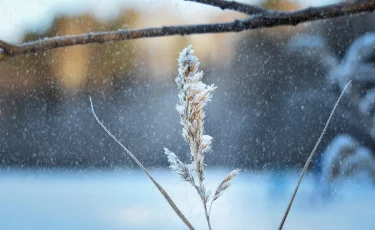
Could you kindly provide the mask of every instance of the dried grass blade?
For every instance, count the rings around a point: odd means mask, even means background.
[[[311,153],[308,158],[301,173],[300,177],[292,195],[291,199],[285,212],[282,220],[278,229],[282,230],[283,227],[290,210],[300,185],[305,173],[307,170],[310,163],[312,159],[315,154],[316,150],[325,134],[329,124],[341,99],[351,82],[351,79],[345,86],[341,94],[335,104],[332,110],[323,130]]]
[[[121,146],[125,151],[136,163],[145,173],[158,189],[170,205],[175,212],[186,225],[190,230],[194,230],[194,228],[182,213],[167,193],[151,175],[148,171],[141,163],[132,153],[129,149],[128,149],[110,132],[103,124],[99,119],[95,113],[91,97],[90,98],[91,110],[96,120],[101,126],[107,134]]]

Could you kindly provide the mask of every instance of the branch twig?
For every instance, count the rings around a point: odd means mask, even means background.
[[[320,7],[312,7],[301,10],[289,12],[277,12],[270,14],[252,16],[244,20],[237,20],[230,22],[211,24],[186,25],[174,26],[168,26],[152,28],[147,28],[131,30],[123,30],[83,34],[70,36],[54,37],[42,40],[16,45],[12,45],[0,40],[0,61],[4,61],[12,57],[32,53],[41,52],[56,48],[94,43],[102,43],[143,38],[182,35],[213,33],[238,32],[253,29],[273,27],[283,25],[296,25],[305,22],[338,17],[365,12],[371,12],[375,10],[375,1],[366,0],[368,1],[339,3]]]
[[[173,201],[168,194],[162,187],[151,175],[148,171],[141,163],[131,152],[131,151],[124,146],[111,132],[107,129],[99,119],[95,113],[92,101],[90,96],[89,100],[90,99],[91,110],[96,120],[101,126],[107,134],[121,146],[125,151],[136,163],[145,173],[158,189],[170,205],[172,208],[180,218],[186,225],[190,230],[194,230],[194,228],[182,213]]]
[[[222,10],[226,10],[227,9],[232,10],[250,15],[257,14],[270,14],[276,12],[274,11],[265,9],[261,7],[251,5],[234,1],[218,0],[184,0],[194,2],[205,4],[221,8]]]
[[[313,157],[314,157],[316,151],[322,139],[325,134],[329,124],[341,99],[349,85],[351,84],[351,79],[345,86],[341,94],[335,104],[333,108],[322,132],[307,160],[302,171],[299,179],[287,208],[285,212],[282,220],[280,225],[278,229],[282,230],[284,224],[288,215],[300,185],[303,178]]]

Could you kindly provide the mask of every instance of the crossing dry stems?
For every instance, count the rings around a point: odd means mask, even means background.
[[[214,194],[212,195],[210,190],[207,190],[204,184],[204,163],[205,153],[211,150],[212,137],[208,135],[204,134],[204,119],[205,115],[204,108],[207,102],[211,100],[212,92],[217,88],[213,85],[209,86],[202,82],[203,72],[198,70],[200,63],[194,53],[190,45],[181,52],[178,60],[179,68],[179,73],[176,79],[176,83],[179,89],[178,99],[180,103],[176,107],[180,117],[180,123],[182,126],[182,136],[189,145],[192,163],[187,164],[178,159],[177,155],[164,147],[164,151],[170,165],[170,169],[185,181],[189,182],[196,190],[202,201],[209,230],[212,230],[210,219],[210,215],[213,202],[219,198],[230,186],[232,181],[239,174],[239,169],[232,170],[221,182],[216,189]],[[176,213],[189,229],[195,229],[182,213],[167,193],[129,149],[128,149],[109,131],[99,119],[95,113],[92,101],[90,96],[91,111],[96,120],[110,137],[115,140],[136,163],[144,172],[158,189]],[[302,180],[317,149],[324,136],[339,103],[344,94],[351,82],[350,80],[345,86],[341,94],[337,100],[323,129],[320,136],[306,162],[279,227],[282,230]]]

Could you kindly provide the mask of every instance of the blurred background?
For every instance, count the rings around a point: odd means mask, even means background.
[[[226,172],[235,167],[242,168],[242,174],[213,213],[213,226],[217,229],[275,229],[280,221],[299,172],[315,144],[334,104],[347,81],[353,79],[352,87],[342,100],[313,162],[310,174],[290,215],[290,229],[355,229],[362,223],[367,230],[374,226],[375,183],[375,126],[373,121],[375,110],[374,72],[375,14],[361,14],[348,17],[307,23],[292,27],[286,26],[235,33],[164,37],[62,48],[44,52],[16,57],[0,64],[0,208],[0,229],[59,229],[185,229],[154,187],[125,153],[98,125],[90,111],[89,96],[93,98],[97,115],[114,135],[131,150],[146,167],[150,168],[168,189],[196,225],[205,228],[196,194],[167,170],[168,163],[163,150],[164,146],[176,153],[184,162],[189,162],[188,146],[182,139],[178,113],[175,109],[178,91],[174,81],[177,74],[177,58],[180,51],[190,43],[201,62],[201,67],[205,74],[203,81],[218,87],[206,111],[205,132],[213,137],[213,151],[204,158],[213,177],[207,176],[208,184],[214,189]],[[246,15],[196,3],[174,0],[155,1],[103,0],[80,1],[64,0],[1,0],[0,5],[0,39],[15,44],[53,37],[103,31],[188,24],[223,22],[246,18]],[[244,1],[271,9],[287,11],[339,2],[335,1],[269,0]],[[232,223],[231,227],[219,223]]]

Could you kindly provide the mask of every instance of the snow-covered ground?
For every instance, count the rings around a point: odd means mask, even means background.
[[[145,175],[138,170],[117,171],[113,172],[92,171],[16,170],[0,170],[0,230],[7,230],[88,229],[92,230],[101,229],[111,230],[120,229],[185,229],[185,227]],[[367,181],[341,181],[328,188],[321,184],[316,177],[310,175],[305,178],[286,222],[285,229],[373,229],[375,222],[375,188]],[[212,221],[213,229],[276,229],[288,202],[299,172],[282,173],[278,172],[242,172],[230,188],[212,207]],[[152,170],[152,174],[167,190],[188,218],[197,229],[207,229],[198,195],[188,184],[183,182],[166,170]],[[214,189],[219,181],[229,170],[220,169],[207,171],[207,186]]]

